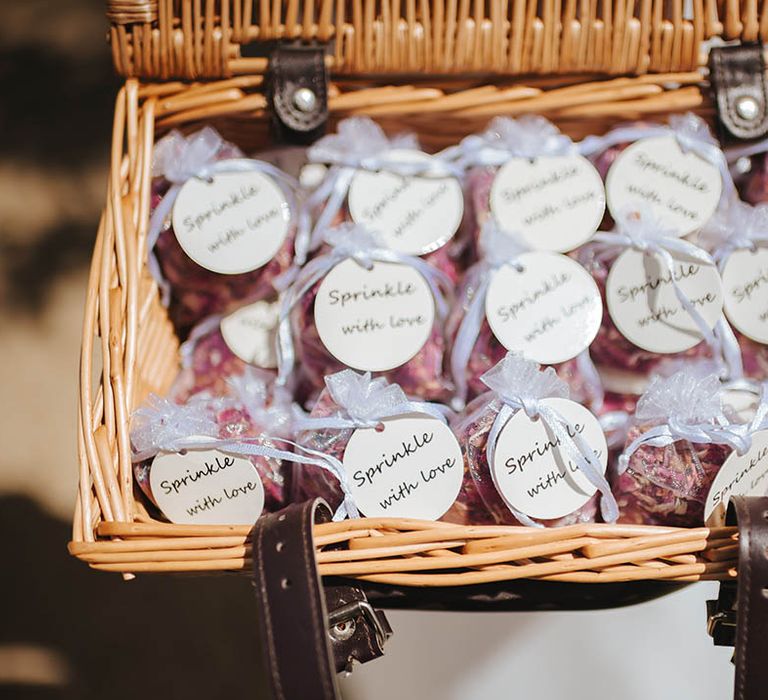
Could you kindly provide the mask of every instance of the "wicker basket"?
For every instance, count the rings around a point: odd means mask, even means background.
[[[336,40],[331,55],[330,121],[353,114],[373,115],[388,130],[414,129],[428,148],[443,147],[484,126],[493,114],[543,113],[574,138],[605,131],[618,120],[661,117],[672,111],[693,110],[712,120],[715,113],[704,84],[702,41],[716,35],[753,40],[768,35],[768,3],[693,1],[693,17],[684,17],[682,0],[532,2],[431,0],[395,2],[313,0],[280,2],[110,2],[112,50],[119,73],[182,80],[153,83],[130,78],[117,96],[107,203],[98,231],[87,294],[80,375],[79,430],[80,484],[70,552],[96,569],[126,573],[247,570],[250,562],[249,527],[176,525],[153,520],[134,493],[128,426],[129,415],[152,392],[165,394],[177,372],[179,343],[144,262],[150,201],[150,165],[154,139],[172,126],[190,131],[208,122],[247,151],[266,146],[269,136],[262,87],[266,58],[242,58],[242,45],[280,38]],[[687,581],[736,577],[735,528],[693,529],[591,524],[544,530],[501,526],[477,527],[398,519],[363,519],[320,525],[315,529],[321,575],[355,577],[375,585],[449,587],[528,579],[582,583],[662,580]],[[385,75],[430,71],[430,81]]]

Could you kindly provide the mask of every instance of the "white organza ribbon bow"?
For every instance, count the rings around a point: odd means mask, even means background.
[[[447,160],[452,160],[462,169],[479,166],[499,167],[514,157],[532,159],[544,156],[560,156],[578,152],[575,144],[553,124],[543,117],[532,115],[525,115],[515,119],[504,117],[495,117],[484,132],[466,137],[456,146],[447,149],[441,153]]]
[[[294,423],[297,432],[309,430],[337,430],[379,428],[383,420],[412,413],[424,413],[446,424],[450,409],[440,404],[410,400],[398,384],[389,384],[384,377],[372,378],[371,372],[361,373],[348,369],[326,377],[325,382],[328,392],[341,411],[329,416],[312,416],[302,413],[295,414]]]
[[[663,447],[680,440],[698,444],[726,444],[742,455],[750,449],[754,432],[765,428],[768,421],[768,383],[761,384],[759,403],[752,420],[747,423],[730,423],[722,411],[721,396],[723,385],[715,374],[703,375],[690,367],[680,371],[669,377],[655,377],[637,405],[635,417],[638,422],[658,423],[633,440],[625,449],[619,460],[619,472],[623,473],[628,468],[631,457],[639,449],[646,446]]]
[[[721,270],[729,255],[733,252],[739,250],[749,250],[753,251],[760,247],[768,247],[768,204],[763,204],[752,206],[740,201],[734,201],[729,206],[721,208],[702,231],[702,238],[709,242],[713,250],[713,256]]]

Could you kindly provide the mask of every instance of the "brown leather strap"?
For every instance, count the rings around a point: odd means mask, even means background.
[[[735,670],[735,700],[764,700],[768,695],[768,498],[743,497],[735,496],[730,500],[726,523],[739,525],[739,563],[736,606]]]
[[[328,117],[328,76],[324,60],[325,48],[321,46],[310,46],[298,44],[279,44],[270,57],[267,79],[267,94],[274,138],[280,143],[303,144],[312,143],[324,133]]]
[[[709,63],[711,84],[714,90],[720,125],[723,138],[730,136],[744,141],[759,138],[768,134],[768,95],[766,91],[765,65],[762,45],[757,43],[715,47],[711,50]]]
[[[326,504],[319,499],[306,503],[292,505],[278,513],[261,516],[253,530],[253,570],[261,639],[271,696],[277,700],[333,700],[338,697],[336,672],[350,669],[354,661],[364,662],[382,655],[384,643],[391,632],[383,613],[371,607],[361,590],[347,585],[329,587],[324,594],[317,571],[313,538],[313,524],[330,520],[331,514]]]

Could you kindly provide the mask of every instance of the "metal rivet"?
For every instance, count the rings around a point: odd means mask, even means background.
[[[356,629],[356,623],[354,619],[352,619],[338,623],[329,629],[329,634],[334,641],[344,641],[352,637]]]
[[[737,114],[742,118],[749,121],[753,121],[758,117],[759,111],[759,105],[756,99],[751,96],[745,95],[740,97],[736,100],[735,107]]]
[[[732,166],[736,172],[740,175],[745,175],[749,173],[752,169],[752,163],[749,157],[740,157]]]
[[[317,102],[317,97],[313,91],[305,87],[303,87],[296,90],[293,94],[293,105],[299,110],[305,113],[309,113],[315,109]]]

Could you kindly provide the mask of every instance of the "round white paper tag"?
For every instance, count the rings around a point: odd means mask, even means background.
[[[715,266],[692,262],[673,253],[674,271],[672,276],[660,256],[630,249],[623,252],[612,265],[606,284],[606,297],[609,313],[618,330],[635,345],[650,352],[668,354],[685,351],[702,341],[702,335],[693,318],[684,308],[676,294],[672,280],[676,281],[678,286],[691,302],[711,330],[722,314],[723,298],[721,279]]]
[[[434,165],[435,174],[413,176],[384,171],[358,171],[351,181],[348,198],[350,215],[354,222],[364,224],[381,235],[388,247],[399,252],[414,255],[426,254],[443,246],[455,235],[462,221],[464,203],[461,185],[455,177],[444,175],[445,171],[433,157],[418,151],[402,149],[394,150],[387,154],[388,159],[405,163],[430,163]]]
[[[432,332],[435,314],[435,302],[427,280],[416,270],[406,265],[394,263],[376,262],[369,271],[350,258],[335,266],[321,282],[315,301],[314,314],[316,327],[321,340],[328,351],[343,364],[354,369],[366,371],[387,371],[405,364],[421,350]]]
[[[462,483],[464,470],[462,453],[458,441],[448,426],[433,417],[416,413],[383,420],[384,429],[380,431],[372,428],[355,430],[348,443],[343,458],[343,465],[347,474],[352,496],[360,511],[369,517],[403,517],[436,520],[446,513],[456,500]]]
[[[215,450],[189,451],[183,454],[162,452],[154,458],[149,475],[150,485],[154,499],[160,509],[171,522],[182,524],[252,524],[261,513],[264,506],[264,488],[255,466],[248,459],[225,454]]]
[[[746,250],[736,250],[726,259],[722,272],[725,314],[736,329],[758,343],[768,343],[768,248],[758,248],[754,251]]]
[[[266,369],[277,368],[276,338],[279,320],[280,308],[279,302],[258,301],[243,307],[223,318],[220,325],[222,336],[226,344],[233,353],[244,362]]]
[[[707,524],[722,524],[725,514],[725,510],[730,499],[733,495],[752,496],[762,496],[768,494],[768,430],[761,430],[753,434],[751,448],[741,457],[735,451],[728,457],[714,479],[705,503],[704,516]]]
[[[496,175],[490,192],[490,209],[498,225],[504,230],[516,232],[530,249],[561,252],[570,251],[587,242],[599,227],[605,211],[605,192],[601,177],[593,165],[585,157],[575,154],[560,156],[543,156],[535,159],[515,158],[506,163]]]
[[[527,358],[543,364],[554,364],[574,358],[589,346],[599,330],[602,314],[602,304],[599,291],[592,277],[576,261],[561,254],[545,252],[523,253],[517,260],[522,266],[522,272],[512,266],[504,266],[493,273],[486,297],[485,313],[494,335],[507,350],[520,353]]]
[[[673,135],[642,139],[629,146],[617,156],[606,177],[606,191],[609,209],[614,219],[640,205],[650,207],[660,222],[669,227],[679,236],[685,236],[701,228],[713,215],[718,205],[722,190],[722,179],[718,168],[694,153],[684,153]]]
[[[522,411],[517,411],[501,431],[497,442],[492,469],[493,479],[500,494],[507,504],[530,517],[545,520],[563,517],[584,506],[595,493],[596,488],[576,466],[556,436],[547,429],[541,419],[533,421]],[[548,398],[539,402],[557,411],[569,424],[568,432],[571,436],[579,434],[593,450],[604,474],[607,464],[607,443],[597,418],[584,407],[568,399]]]
[[[258,171],[233,171],[214,174],[210,181],[192,178],[183,185],[174,204],[172,217],[175,236],[184,252],[197,264],[211,271],[222,274],[240,274],[254,270],[268,263],[283,245],[289,229],[290,209],[284,194],[272,178]]]
[[[753,387],[746,384],[743,386],[737,386],[743,382],[737,379],[734,385],[725,385],[722,392],[722,403],[725,415],[734,422],[750,422],[754,417],[760,401],[760,388],[757,382]]]

